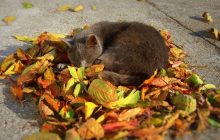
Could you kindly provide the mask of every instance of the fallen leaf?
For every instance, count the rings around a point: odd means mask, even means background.
[[[158,72],[158,70],[155,70],[153,75],[148,79],[143,82],[139,87],[142,87],[144,85],[148,85],[154,78],[157,74]]]
[[[101,64],[99,65],[93,65],[89,67],[85,70],[86,76],[90,77],[98,73],[103,71],[104,67],[105,66]]]
[[[61,140],[61,139],[58,134],[52,133],[47,133],[37,132],[30,135],[26,136],[25,136],[20,140]]]
[[[23,2],[22,4],[24,8],[29,9],[27,8],[32,8],[33,6],[33,4],[29,2]]]
[[[136,108],[130,109],[126,111],[119,114],[118,119],[120,121],[125,121],[135,117],[137,115],[141,113],[142,109],[138,107]]]
[[[94,138],[99,139],[103,137],[104,137],[104,130],[101,125],[97,122],[96,121],[94,118],[91,118],[88,120],[83,124],[82,125],[78,130],[79,135],[84,139],[92,139]]]
[[[81,5],[78,5],[71,9],[73,12],[78,12],[83,10],[85,8]]]
[[[211,16],[208,12],[204,12],[202,16],[205,20],[209,22],[213,22],[213,20]]]
[[[193,85],[194,87],[198,87],[199,85],[203,84],[203,82],[200,77],[196,74],[192,74],[191,76],[186,79],[186,82]]]
[[[92,102],[86,102],[85,105],[85,119],[88,119],[92,114],[94,110],[97,106],[97,105]]]
[[[169,79],[166,77],[159,77],[155,78],[148,84],[159,87],[163,87],[168,85]]]
[[[196,99],[195,100],[192,96],[180,93],[176,93],[176,94],[172,96],[171,101],[171,102],[177,109],[186,111],[189,114],[195,111],[196,109],[197,102]]]
[[[97,10],[97,7],[96,6],[92,6],[91,9],[93,10]]]
[[[104,124],[103,127],[106,133],[111,132],[115,132],[121,130],[129,130],[136,129],[137,124],[138,125],[136,121],[118,121],[120,122],[116,122],[108,123]]]
[[[27,42],[33,42],[37,40],[37,38],[36,37],[32,38],[27,36],[14,35],[11,37],[13,37],[17,40]]]
[[[74,128],[67,130],[65,136],[65,140],[81,140],[81,139],[78,133],[75,128]]]
[[[67,119],[73,118],[74,114],[75,114],[74,111],[71,107],[72,106],[65,105],[67,106],[65,106],[60,110],[59,114],[60,114],[62,118]]]
[[[1,20],[7,24],[9,24],[15,21],[16,19],[16,17],[14,16],[7,16],[5,17]]]
[[[10,89],[11,93],[19,100],[21,101],[23,98],[23,92],[21,86],[13,85],[15,86],[11,86]]]
[[[94,79],[96,80],[93,80],[89,87],[88,92],[91,98],[95,100],[97,102],[101,104],[108,102],[116,101],[118,98],[116,92],[116,87],[110,83],[110,82],[99,79]]]
[[[216,38],[214,39],[219,39],[219,31],[215,28],[211,28],[210,31],[211,34],[214,34],[212,35]]]
[[[40,99],[39,102],[39,109],[40,113],[43,118],[47,118],[49,116],[54,115],[54,112],[43,102],[44,101]]]
[[[43,97],[50,106],[51,107],[57,112],[59,112],[61,105],[61,103],[56,99],[54,99],[51,95],[45,94],[44,93]]]
[[[63,11],[61,12],[69,10],[72,6],[71,4],[65,4],[67,5],[63,5],[57,8],[57,11]]]

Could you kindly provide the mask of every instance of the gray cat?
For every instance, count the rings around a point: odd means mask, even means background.
[[[116,85],[137,85],[141,83],[145,79],[152,75],[155,70],[162,68],[166,68],[168,61],[168,48],[166,48],[164,40],[158,31],[152,27],[146,25],[142,23],[134,22],[109,22],[105,21],[103,22],[99,22],[93,25],[88,29],[81,32],[75,36],[64,40],[69,47],[67,51],[69,60],[71,61],[71,63],[77,66],[82,66],[86,67],[95,64],[103,64],[105,67],[104,71],[99,74],[102,78],[111,82]]]

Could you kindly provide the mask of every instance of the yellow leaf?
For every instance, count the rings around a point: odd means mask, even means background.
[[[13,35],[12,37],[13,37],[17,40],[27,42],[33,42],[37,40],[37,38],[36,37],[32,38],[30,37],[17,35]]]
[[[15,69],[14,67],[14,72],[17,73],[21,73],[25,67],[21,62],[20,60],[16,63],[14,63]]]
[[[210,34],[211,33],[214,35],[215,39],[219,39],[219,33],[217,29],[215,28],[211,28],[210,30]]]
[[[14,68],[16,67],[13,65],[12,65],[3,73],[6,75],[10,75],[15,74]]]
[[[55,39],[65,38],[67,36],[63,34],[49,33],[48,32],[49,39],[53,41],[53,39],[54,39],[57,38]]]
[[[97,7],[95,6],[90,7],[93,9],[91,10],[97,10]]]
[[[92,114],[94,110],[97,106],[97,105],[92,102],[86,102],[85,105],[85,119],[88,119]]]
[[[74,12],[78,12],[83,10],[85,8],[81,5],[79,5],[75,6],[72,10]]]
[[[44,78],[45,80],[49,80],[49,81],[53,82],[57,79],[55,79],[55,75],[53,71],[52,67],[49,68],[48,67],[44,74]]]
[[[57,11],[66,11],[70,9],[71,8],[71,4],[65,4],[67,5],[63,5],[57,8]]]
[[[9,24],[15,21],[16,19],[16,17],[14,16],[7,16],[5,17],[1,20],[7,24]]]
[[[205,20],[209,22],[213,22],[213,20],[211,16],[208,12],[204,12],[203,15],[202,15]]]

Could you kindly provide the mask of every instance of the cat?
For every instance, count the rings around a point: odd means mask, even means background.
[[[67,52],[70,62],[76,66],[80,66],[87,67],[94,64],[103,64],[105,67],[103,72],[99,73],[99,77],[111,82],[115,85],[138,85],[142,83],[144,79],[148,78],[157,69],[166,68],[168,61],[168,49],[165,45],[165,41],[158,31],[154,28],[145,24],[137,22],[113,22],[103,21],[97,23],[93,25],[88,29],[80,32],[76,36],[64,39],[64,42],[67,44],[68,48]]]

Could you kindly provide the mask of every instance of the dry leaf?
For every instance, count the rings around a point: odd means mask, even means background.
[[[215,39],[219,39],[219,34],[220,34],[218,30],[215,28],[211,28],[210,30],[210,34],[211,33],[214,35]]]
[[[93,10],[97,10],[97,7],[96,6],[92,6],[91,9]]]
[[[204,12],[202,16],[205,20],[209,22],[213,22],[213,20],[211,16],[208,12]]]
[[[84,139],[92,139],[94,138],[99,139],[103,137],[104,137],[104,131],[101,125],[97,122],[96,121],[94,118],[91,118],[88,120],[83,124],[82,125],[78,130],[79,135]]]
[[[7,16],[5,17],[1,20],[7,24],[9,24],[15,21],[16,19],[16,17],[14,16]]]
[[[72,10],[74,12],[78,12],[83,10],[85,8],[81,5],[79,5],[75,6]]]
[[[63,5],[57,8],[57,11],[65,11],[69,10],[72,6],[71,4],[65,4],[67,5]]]

